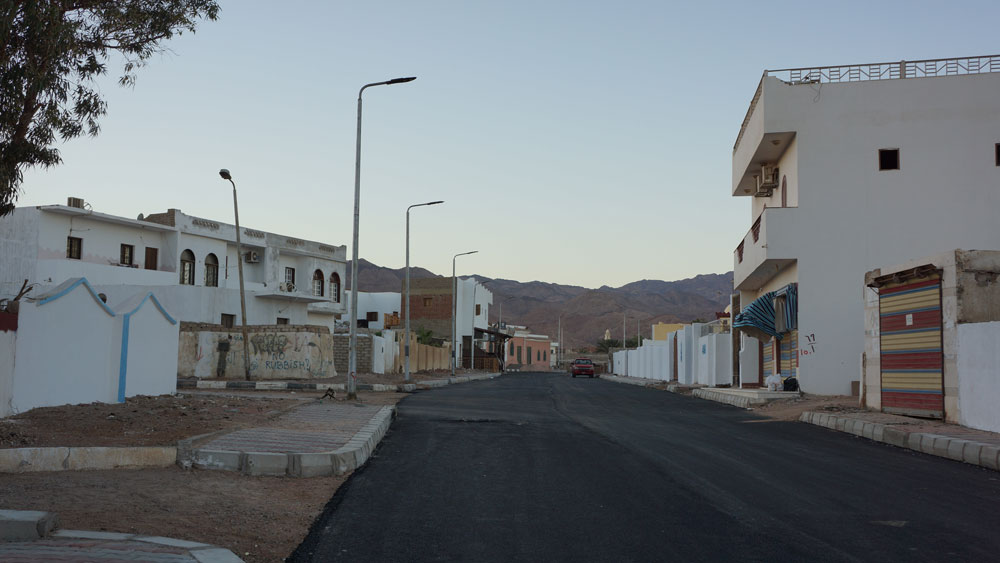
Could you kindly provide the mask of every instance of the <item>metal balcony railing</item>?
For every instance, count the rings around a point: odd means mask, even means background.
[[[744,119],[734,147],[734,153],[739,145],[753,111],[761,96],[764,78],[774,76],[787,83],[794,84],[831,83],[897,79],[924,77],[964,75],[1000,72],[1000,54],[980,56],[910,61],[901,61],[847,65],[810,67],[775,70],[765,70]]]

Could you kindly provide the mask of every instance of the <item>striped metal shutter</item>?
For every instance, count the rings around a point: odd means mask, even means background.
[[[941,290],[940,275],[933,275],[883,285],[879,290],[881,385],[882,408],[884,412],[935,418],[944,418]]]
[[[762,351],[763,381],[774,373],[774,358],[772,340],[762,342]]]
[[[798,356],[798,347],[797,338],[798,336],[797,329],[784,334],[780,342],[780,375],[784,378],[797,376]]]

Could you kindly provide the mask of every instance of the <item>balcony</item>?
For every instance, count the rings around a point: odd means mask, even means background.
[[[796,262],[799,252],[795,249],[796,241],[802,238],[795,236],[796,230],[797,208],[768,208],[760,215],[734,252],[734,286],[737,290],[748,291],[760,288],[777,273],[786,267]]]

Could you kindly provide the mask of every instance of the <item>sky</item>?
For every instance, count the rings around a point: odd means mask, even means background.
[[[231,187],[217,172],[228,167],[238,187],[241,226],[348,247],[351,256],[358,90],[363,84],[414,75],[417,81],[365,90],[363,115],[359,255],[378,265],[397,268],[405,264],[405,210],[411,204],[442,199],[446,204],[411,211],[411,265],[449,276],[454,254],[478,249],[478,254],[458,258],[458,274],[597,287],[647,279],[673,280],[732,270],[733,251],[751,225],[750,200],[731,196],[731,150],[763,70],[994,54],[1000,52],[995,24],[1000,18],[1000,2],[861,2],[471,1],[372,1],[362,2],[220,0],[221,17],[167,43],[168,52],[153,57],[132,88],[119,87],[114,67],[99,85],[109,105],[98,135],[58,144],[64,163],[54,168],[27,170],[19,205],[65,204],[67,196],[83,197],[95,211],[129,217],[177,208],[191,215],[232,223]]]

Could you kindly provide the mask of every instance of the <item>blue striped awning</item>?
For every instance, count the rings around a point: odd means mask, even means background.
[[[733,327],[741,330],[749,335],[762,340],[766,340],[770,337],[781,339],[783,334],[797,328],[797,284],[790,284],[776,291],[769,292],[759,297],[745,307],[733,320]],[[775,297],[784,297],[784,306],[776,313],[782,316],[778,324],[783,330],[780,334],[776,327],[776,318]]]

